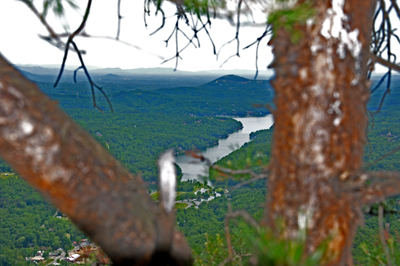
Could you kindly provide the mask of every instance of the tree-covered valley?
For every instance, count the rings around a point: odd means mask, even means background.
[[[183,85],[177,88],[165,88],[148,90],[136,88],[114,80],[114,85],[107,84],[106,92],[114,111],[110,113],[110,108],[104,96],[97,92],[96,100],[103,112],[93,108],[92,96],[88,85],[84,83],[61,83],[58,88],[53,88],[53,83],[42,81],[38,82],[39,87],[54,100],[58,101],[59,105],[132,172],[139,172],[147,182],[157,181],[157,171],[156,162],[159,154],[168,149],[172,149],[178,154],[195,147],[200,150],[218,144],[218,140],[241,128],[241,123],[226,116],[263,116],[270,112],[264,108],[257,108],[257,104],[272,104],[273,92],[267,80],[251,80],[236,76],[224,76],[204,84],[195,86]],[[58,248],[69,249],[73,241],[80,241],[85,236],[75,228],[69,220],[53,217],[56,210],[18,176],[3,174],[14,172],[6,163],[2,162],[0,169],[3,173],[0,180],[0,265],[26,265],[25,257],[33,256],[37,250],[54,250]],[[209,257],[219,258],[222,248],[213,250],[212,246],[224,245],[224,219],[229,203],[233,210],[245,209],[258,221],[263,216],[266,192],[265,180],[260,180],[235,190],[231,188],[242,180],[248,179],[248,176],[236,176],[233,180],[218,172],[210,170],[210,178],[217,187],[228,189],[229,193],[208,202],[201,203],[199,208],[177,209],[176,214],[177,225],[187,238],[195,254],[198,264],[206,265]],[[396,75],[392,79],[391,94],[387,96],[379,112],[374,114],[379,108],[380,102],[386,88],[382,85],[371,97],[369,108],[370,125],[365,155],[366,164],[373,162],[381,156],[398,146],[400,141],[399,114],[400,79]],[[249,168],[259,173],[268,162],[273,133],[272,129],[251,133],[251,141],[218,162],[220,166],[236,169]],[[355,242],[353,251],[355,260],[364,265],[372,265],[372,259],[365,255],[363,248],[370,250],[377,246],[378,237],[376,212],[372,211],[365,213],[365,227],[360,229]],[[245,253],[251,250],[252,230],[241,218],[231,223],[233,241],[235,249]],[[396,153],[370,166],[374,170],[400,170],[400,153]],[[400,228],[399,215],[393,212],[385,216],[386,222],[390,224],[390,232],[394,237]],[[396,200],[391,206],[397,210],[399,207]]]

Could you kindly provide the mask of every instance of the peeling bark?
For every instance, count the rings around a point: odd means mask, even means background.
[[[340,185],[352,174],[359,170],[362,164],[367,125],[366,104],[369,98],[369,83],[366,78],[372,17],[376,1],[367,1],[345,0],[343,7],[338,0],[329,1],[315,0],[314,5],[317,15],[311,25],[296,25],[303,34],[303,38],[296,44],[291,43],[289,34],[282,29],[277,32],[273,41],[275,60],[272,65],[276,72],[276,77],[272,84],[275,90],[275,102],[276,106],[271,168],[271,173],[268,183],[268,193],[266,223],[274,228],[276,219],[282,219],[284,228],[280,236],[289,239],[297,238],[302,225],[299,221],[306,219],[308,252],[312,252],[324,241],[328,241],[328,249],[334,260],[327,258],[327,265],[352,265],[351,256],[352,243],[357,227],[362,221],[361,207],[363,203],[354,193],[340,191]],[[340,16],[342,11],[346,19],[335,20]],[[342,27],[343,31],[337,34],[338,27]],[[350,37],[350,41],[345,39],[347,33]]]
[[[165,212],[147,195],[145,183],[139,175],[131,174],[85,131],[70,118],[57,106],[57,102],[51,100],[38,89],[36,85],[28,81],[0,55],[0,155],[23,177],[37,189],[59,209],[70,217],[73,222],[104,250],[116,265],[157,265],[169,262],[173,265],[187,265],[192,263],[191,251],[182,235],[174,229],[174,216]]]

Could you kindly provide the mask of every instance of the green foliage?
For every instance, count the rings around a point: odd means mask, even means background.
[[[226,136],[241,127],[240,123],[233,119],[213,116],[218,115],[247,115],[248,111],[255,111],[251,104],[260,100],[267,101],[272,96],[266,81],[251,81],[234,76],[214,81],[199,87],[166,89],[153,91],[135,90],[127,91],[124,84],[115,84],[109,95],[115,108],[115,113],[100,113],[92,108],[90,90],[81,84],[76,85],[63,83],[55,91],[51,83],[40,83],[40,88],[53,99],[59,101],[62,108],[67,112],[132,172],[141,172],[145,180],[156,180],[157,176],[156,161],[160,152],[172,148],[178,152],[195,147],[202,149],[217,144],[219,138]],[[67,220],[53,217],[56,210],[35,191],[21,179],[2,174],[0,180],[0,266],[14,265],[18,258],[32,257],[37,250],[62,248],[69,249],[72,241],[79,241],[86,237]],[[200,208],[178,209],[178,213],[187,212],[189,217],[182,219],[182,213],[179,220],[186,234],[194,236],[192,243],[204,243],[204,232],[214,233],[220,232],[227,201],[224,197],[225,208],[214,209],[214,203],[201,203]],[[244,205],[237,200],[242,196],[238,195],[233,197],[237,207],[246,207],[254,213],[258,208],[259,201],[253,205],[257,195],[261,201],[265,196],[265,189],[242,197],[250,200]],[[182,189],[181,199],[197,197],[192,192],[206,185],[201,181],[178,182],[178,190]],[[0,171],[6,173],[14,171],[5,163],[0,161]],[[106,106],[107,102],[101,97],[97,97],[99,104]],[[232,91],[243,92],[236,96]],[[211,219],[206,218],[213,212]],[[265,110],[256,114],[265,114]],[[246,97],[246,91],[251,93]],[[201,219],[197,215],[199,210]],[[187,226],[194,223],[193,227]],[[218,221],[215,225],[212,221]],[[181,172],[178,167],[177,172]],[[257,215],[261,217],[261,212]]]
[[[149,196],[154,200],[157,201],[159,200],[159,192],[158,191],[153,193]]]
[[[289,240],[278,238],[268,229],[259,229],[253,238],[253,243],[255,248],[254,253],[257,258],[257,265],[274,266],[315,266],[322,265],[326,255],[327,245],[325,244],[320,245],[312,254],[307,254],[306,247],[306,239],[301,237],[299,239]]]
[[[13,176],[0,178],[0,255],[0,266],[15,265],[15,261],[21,256],[23,259],[21,266],[27,263],[24,258],[34,256],[38,250],[50,249],[54,250],[60,248],[66,250],[72,247],[71,242],[67,235],[68,234],[73,237],[84,237],[83,233],[76,229],[76,227],[68,220],[52,217],[57,210],[48,203],[32,188],[23,179]]]
[[[182,8],[184,8],[186,12],[190,12],[195,15],[199,18],[203,15],[207,16],[208,19],[210,16],[210,10],[225,9],[226,7],[226,1],[222,0],[184,0],[180,3],[182,3]],[[150,8],[150,3],[152,3],[156,6],[157,10],[161,10],[161,6],[164,1],[165,0],[145,0],[145,5],[147,6],[147,10],[151,9]]]
[[[62,2],[64,1],[62,0],[45,0],[43,3],[43,11],[42,16],[45,18],[47,15],[49,9],[51,9],[57,18],[58,17],[63,17],[65,12],[65,9]],[[78,7],[75,1],[73,0],[65,0],[69,6],[70,6],[74,9],[78,9]]]
[[[362,242],[361,247],[364,253],[365,259],[365,264],[363,265],[376,266],[389,265],[388,260],[386,256],[382,242],[378,240],[378,238],[376,235],[377,241],[376,239],[375,245],[368,245]],[[386,243],[385,243],[388,248],[390,258],[392,265],[400,265],[400,242],[399,235],[395,238],[387,232],[385,232],[384,236]]]
[[[274,35],[282,28],[288,33],[290,34],[291,41],[295,44],[298,43],[303,36],[301,30],[296,27],[300,26],[305,25],[307,20],[315,16],[317,12],[313,6],[311,1],[306,1],[294,7],[286,9],[287,8],[278,9],[274,11],[269,14],[267,22],[272,25],[273,29]],[[287,0],[280,0],[280,2],[287,2]]]
[[[210,9],[215,10],[218,8],[222,8],[222,9],[226,8],[226,3],[225,1],[217,0],[183,0],[183,4],[186,10],[193,13],[194,15],[195,13],[199,19],[201,15],[206,15],[209,19],[210,15]]]
[[[195,259],[194,266],[222,265],[225,261],[226,265],[247,265],[248,260],[251,255],[251,246],[248,240],[244,237],[242,232],[238,232],[240,233],[232,235],[231,243],[235,251],[232,257],[232,260],[228,261],[229,254],[225,237],[221,237],[218,233],[214,236],[208,236],[207,232],[205,235],[207,241],[205,243],[205,249],[199,254],[195,253]]]
[[[175,203],[175,209],[185,209],[188,205],[189,204],[183,203]]]

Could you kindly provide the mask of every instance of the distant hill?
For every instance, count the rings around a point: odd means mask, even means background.
[[[113,74],[123,76],[153,75],[162,76],[214,76],[216,78],[220,76],[232,74],[235,75],[243,76],[247,78],[254,78],[256,72],[253,70],[243,70],[239,69],[233,70],[224,70],[216,69],[218,70],[196,71],[188,71],[178,70],[174,71],[174,69],[170,68],[163,68],[159,67],[155,68],[142,68],[132,69],[110,68],[99,68],[91,66],[87,66],[88,69],[91,75],[96,76],[100,76],[109,74]],[[58,75],[60,66],[52,65],[39,66],[31,65],[14,65],[19,69],[33,74],[42,75]],[[273,75],[273,71],[269,70],[263,70],[259,72],[258,79],[268,79]],[[64,72],[65,76],[72,76],[74,71],[78,67],[74,66],[66,66]],[[83,75],[82,71],[78,72]]]
[[[227,76],[223,76],[213,81],[208,83],[208,84],[212,83],[225,82],[247,82],[250,80],[236,75],[225,75]]]
[[[173,95],[183,97],[208,97],[219,101],[223,101],[230,98],[234,95],[243,101],[251,100],[254,104],[255,99],[259,99],[261,101],[267,101],[271,100],[273,93],[268,80],[252,80],[234,75],[229,75],[220,77],[208,83],[195,87],[183,87],[168,89],[159,89],[157,92],[168,95]]]
[[[182,87],[166,89],[160,89],[152,91],[136,90],[125,90],[109,95],[111,101],[115,106],[115,110],[119,109],[117,105],[129,106],[130,109],[135,112],[169,113],[184,114],[192,116],[213,116],[220,115],[243,116],[251,115],[255,116],[268,114],[270,112],[264,108],[254,108],[253,104],[264,104],[272,102],[273,94],[272,88],[267,80],[252,80],[234,75],[228,75],[216,79],[212,81],[199,86],[191,87]]]
[[[124,87],[128,90],[136,89],[149,90],[153,90],[163,88],[174,88],[182,86],[187,87],[199,86],[216,79],[223,75],[234,75],[252,79],[256,71],[246,70],[227,70],[205,71],[192,72],[188,71],[182,71],[178,70],[174,72],[172,68],[146,68],[132,69],[108,68],[101,68],[88,67],[92,79],[100,86],[105,88],[112,87],[115,89],[120,86],[118,90]],[[19,70],[24,72],[27,78],[35,82],[45,82],[54,83],[59,73],[59,68],[47,68],[39,66],[25,65],[15,65]],[[61,79],[61,83],[74,83],[73,75],[75,69],[71,71],[71,66],[67,66],[64,71]],[[87,79],[82,70],[77,71],[77,83],[87,84]],[[267,79],[269,78],[268,72],[264,71],[263,74],[259,73],[258,80]]]

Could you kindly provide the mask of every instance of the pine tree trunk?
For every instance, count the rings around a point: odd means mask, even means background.
[[[376,2],[372,0],[365,1],[345,0],[343,6],[336,0],[330,1],[314,0],[314,6],[317,14],[313,21],[308,21],[307,25],[297,25],[296,29],[302,31],[302,39],[297,43],[292,43],[290,34],[283,29],[279,30],[272,41],[275,60],[272,65],[276,72],[276,77],[272,84],[276,95],[275,102],[276,106],[271,169],[271,175],[268,182],[268,195],[266,221],[270,226],[277,228],[276,220],[282,219],[284,231],[278,233],[282,238],[293,239],[298,237],[302,228],[306,226],[307,252],[312,252],[324,241],[328,241],[328,248],[334,258],[328,265],[352,265],[351,256],[352,242],[357,228],[362,221],[361,202],[351,194],[340,190],[342,184],[362,166],[367,123],[366,104],[369,98],[369,83],[366,77],[372,18]],[[339,19],[341,10],[348,19]]]

